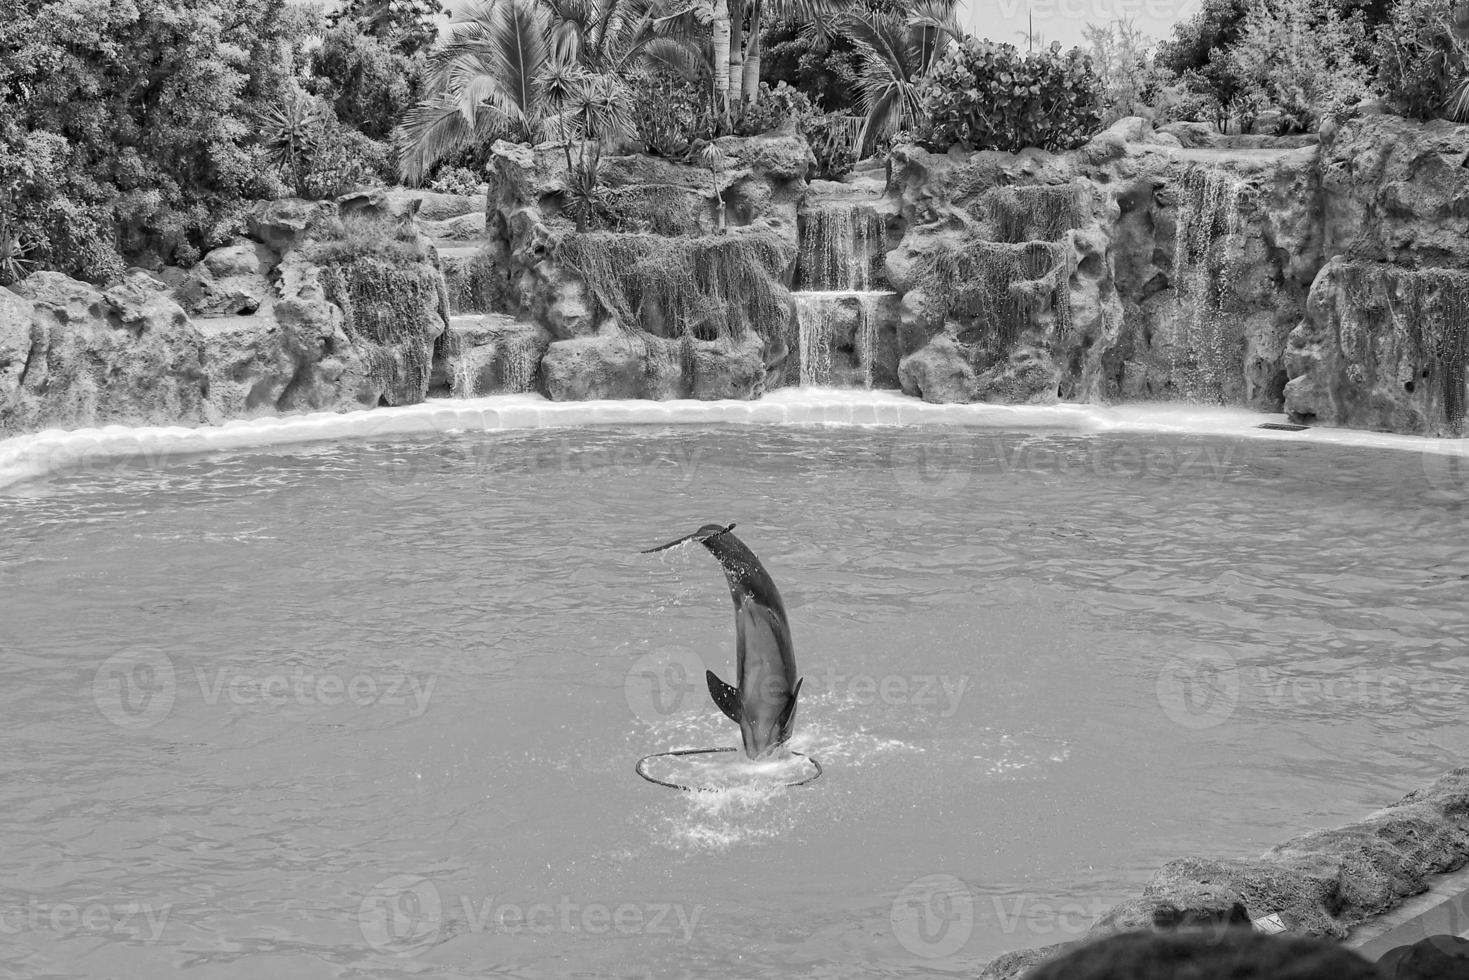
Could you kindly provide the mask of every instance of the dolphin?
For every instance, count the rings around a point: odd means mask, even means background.
[[[782,600],[771,577],[748,547],[731,532],[736,525],[708,524],[690,534],[642,553],[655,553],[691,541],[700,543],[718,559],[725,573],[736,615],[737,687],[732,687],[706,669],[706,680],[712,699],[725,715],[740,726],[744,750],[750,759],[768,758],[791,737],[798,694],[803,680],[797,678],[791,632]]]

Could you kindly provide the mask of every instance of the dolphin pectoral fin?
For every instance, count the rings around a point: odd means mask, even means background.
[[[783,742],[789,738],[793,728],[794,716],[797,704],[797,700],[804,678],[799,678],[789,697],[788,703],[783,710],[778,721],[778,729],[780,741]]]
[[[740,698],[737,690],[724,682],[711,671],[706,670],[706,678],[709,691],[714,702],[726,716],[737,724],[741,723],[742,715]]]

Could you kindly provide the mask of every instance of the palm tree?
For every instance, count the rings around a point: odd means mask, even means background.
[[[545,138],[550,115],[541,79],[550,62],[548,10],[534,0],[489,0],[471,9],[468,19],[452,25],[448,39],[431,54],[425,80],[425,91],[432,94],[407,112],[395,135],[401,174],[406,183],[417,186],[436,163],[471,145],[503,138],[533,143]]]
[[[668,0],[481,0],[430,56],[424,89],[431,95],[408,112],[396,133],[402,179],[416,186],[438,162],[469,147],[503,138],[532,144],[553,138],[571,140],[578,133],[578,121],[570,111],[580,91],[592,84],[605,96],[610,85],[591,81],[604,76],[619,83],[622,74],[641,63],[675,64],[689,61],[688,42],[663,25],[688,11],[670,10]]]
[[[840,15],[852,7],[856,0],[769,0],[768,6],[765,0],[748,0],[750,7],[750,25],[749,40],[741,60],[743,75],[742,83],[735,91],[742,94],[745,102],[756,102],[759,98],[759,79],[761,67],[761,49],[762,17],[767,12],[777,18],[803,21],[809,36],[824,41],[837,26]]]
[[[955,15],[957,0],[919,0],[906,15],[867,13],[846,15],[839,26],[862,52],[860,86],[865,117],[856,144],[859,157],[871,151],[879,141],[900,130],[914,126],[924,116],[918,94],[919,82],[929,74],[951,43],[964,37]]]

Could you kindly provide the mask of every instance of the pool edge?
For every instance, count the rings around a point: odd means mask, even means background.
[[[537,395],[503,395],[472,399],[433,399],[409,406],[243,419],[193,427],[112,425],[69,430],[53,429],[0,439],[0,488],[42,477],[81,463],[112,458],[160,459],[169,456],[309,443],[457,432],[628,425],[769,424],[821,424],[892,427],[939,425],[981,428],[1037,428],[1100,432],[1177,433],[1408,451],[1434,456],[1469,458],[1469,439],[1446,439],[1345,429],[1312,428],[1296,432],[1259,428],[1260,423],[1284,420],[1283,415],[1173,403],[1148,403],[1108,406],[1067,403],[1048,405],[932,404],[891,391],[843,389],[781,389],[755,401],[639,400],[556,402]]]

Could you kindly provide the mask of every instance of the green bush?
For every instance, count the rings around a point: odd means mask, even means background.
[[[763,81],[760,85],[760,97],[758,101],[744,103],[734,131],[743,136],[757,135],[778,130],[789,123],[799,132],[816,112],[810,99],[802,92],[780,81],[774,88]]]
[[[306,197],[322,199],[332,198],[368,187],[392,184],[393,170],[390,150],[387,144],[373,140],[357,130],[334,126],[327,130],[311,152],[309,167],[302,181],[302,191]]]
[[[687,157],[695,140],[707,136],[713,130],[713,117],[709,96],[701,87],[670,73],[652,71],[630,79],[629,86],[633,94],[632,114],[635,132],[649,153],[671,159],[682,159]]]
[[[428,183],[429,189],[435,192],[463,196],[474,196],[478,194],[482,181],[472,169],[460,166],[440,167],[436,175]]]
[[[950,48],[920,85],[920,98],[928,121],[919,134],[921,142],[940,152],[956,144],[969,149],[1019,150],[1029,146],[1055,151],[1078,147],[1096,132],[1102,116],[1099,82],[1089,57],[1076,48],[1062,54],[1058,41],[1040,51],[1022,55],[1014,45],[969,37]]]
[[[736,134],[750,136],[771,132],[787,127],[806,136],[817,162],[815,176],[821,179],[837,180],[849,173],[856,161],[853,145],[853,128],[846,120],[852,118],[836,113],[819,113],[806,94],[782,81],[772,88],[768,83],[761,82],[759,101],[745,104],[735,127]]]
[[[388,140],[403,113],[420,99],[424,64],[423,55],[407,56],[396,52],[378,38],[361,32],[356,21],[348,21],[326,32],[319,47],[311,55],[312,78],[307,81],[307,88],[330,103],[339,122],[378,140]]]
[[[1245,85],[1238,100],[1246,106],[1251,120],[1267,108],[1280,112],[1279,133],[1314,131],[1325,115],[1342,111],[1366,95],[1368,70],[1354,55],[1365,46],[1365,35],[1360,14],[1344,18],[1322,0],[1258,0],[1246,16],[1243,32],[1228,56]]]
[[[803,128],[817,162],[815,177],[827,180],[839,180],[851,171],[857,160],[855,149],[855,133],[849,121],[854,117],[833,113],[811,117]]]
[[[1447,116],[1450,98],[1465,70],[1465,53],[1453,34],[1442,5],[1431,0],[1400,0],[1393,6],[1387,21],[1377,29],[1375,41],[1376,84],[1394,110],[1411,118],[1430,119]]]

